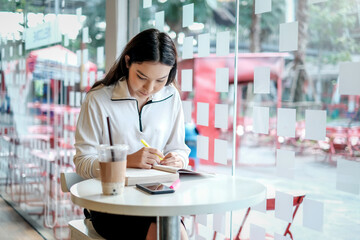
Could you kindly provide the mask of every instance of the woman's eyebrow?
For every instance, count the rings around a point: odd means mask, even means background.
[[[147,78],[150,78],[144,74],[139,70],[136,70],[138,73]],[[157,79],[158,80],[162,79],[167,77],[167,75],[166,75],[162,77]]]

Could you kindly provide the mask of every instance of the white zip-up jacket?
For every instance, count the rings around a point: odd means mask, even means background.
[[[75,143],[76,153],[74,157],[74,163],[76,167],[76,172],[84,178],[93,178],[93,167],[98,158],[96,147],[102,144],[109,144],[109,138],[106,117],[110,118],[112,137],[113,144],[125,144],[129,146],[128,154],[131,154],[144,147],[139,139],[147,141],[151,147],[156,148],[166,154],[170,152],[176,152],[181,156],[184,162],[184,168],[188,165],[188,157],[190,150],[185,143],[185,137],[184,120],[181,100],[178,92],[174,86],[166,86],[158,92],[152,96],[139,113],[137,99],[132,97],[129,92],[126,80],[121,81],[119,80],[116,84],[109,86],[100,85],[88,93],[82,105],[77,124],[75,139]]]

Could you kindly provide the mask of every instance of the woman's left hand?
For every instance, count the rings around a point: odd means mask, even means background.
[[[182,158],[177,154],[179,153],[173,152],[169,152],[160,163],[161,165],[165,165],[170,166],[181,168],[183,167],[183,162]]]

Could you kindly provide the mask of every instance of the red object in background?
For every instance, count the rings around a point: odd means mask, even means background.
[[[234,64],[235,56],[231,55],[223,57],[219,57],[211,54],[209,57],[204,57],[200,58],[195,56],[193,59],[188,59],[180,61],[178,65],[178,77],[180,85],[181,83],[181,70],[188,69],[193,69],[193,88],[194,98],[192,99],[194,108],[192,114],[192,118],[196,124],[197,110],[197,103],[200,102],[209,103],[209,126],[203,126],[197,125],[200,134],[203,136],[209,137],[209,159],[207,160],[200,159],[202,164],[214,164],[214,140],[219,137],[220,131],[219,129],[214,127],[215,115],[215,104],[220,103],[220,93],[215,91],[216,81],[216,68],[229,68],[229,84],[234,83]],[[277,107],[281,107],[282,81],[282,75],[285,63],[284,58],[290,55],[286,53],[247,53],[247,54],[238,54],[238,70],[237,79],[239,84],[245,84],[253,82],[254,71],[255,67],[270,67],[270,79],[277,81]],[[241,93],[238,90],[237,104],[240,106],[241,97],[239,97]],[[182,93],[182,99],[187,100],[188,92]],[[239,146],[240,139],[237,139],[237,150]]]

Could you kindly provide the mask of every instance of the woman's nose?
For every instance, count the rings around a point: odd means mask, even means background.
[[[144,87],[148,92],[152,92],[152,91],[154,87],[152,82],[149,82],[145,84]]]

